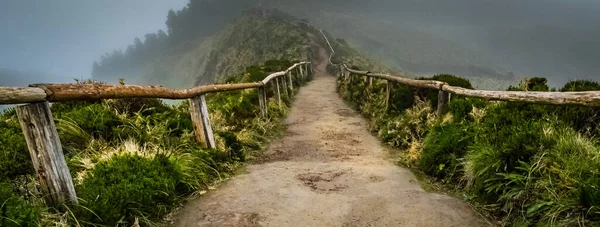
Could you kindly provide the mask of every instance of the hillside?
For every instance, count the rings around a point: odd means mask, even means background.
[[[202,84],[218,82],[241,73],[249,66],[258,64],[270,59],[305,59],[309,54],[309,49],[307,35],[300,27],[286,22],[283,18],[291,17],[276,10],[247,10],[239,17],[234,19],[223,28],[213,35],[204,36],[200,35],[184,40],[177,40],[164,50],[164,54],[159,54],[145,63],[104,72],[98,70],[93,73],[95,80],[114,82],[119,78],[123,77],[131,83],[150,84],[161,84],[167,87],[180,88],[187,88],[194,84]],[[173,40],[171,33],[167,39]]]

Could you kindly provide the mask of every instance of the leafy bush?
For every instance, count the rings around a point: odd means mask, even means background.
[[[518,87],[515,87],[511,86],[506,90],[511,91],[542,91],[540,92],[548,91],[550,90],[548,85],[547,84],[547,79],[542,77],[535,77],[531,78],[527,78],[523,79]]]
[[[56,119],[60,119],[72,122],[79,126],[83,130],[87,132],[95,138],[103,138],[109,140],[113,139],[113,129],[123,124],[115,112],[115,111],[105,104],[98,103],[96,104],[85,105],[65,112],[61,112],[59,111],[54,113]],[[68,135],[63,135],[61,139],[78,143],[80,141],[73,141],[73,138],[63,138]],[[84,140],[82,144],[86,144]]]
[[[131,116],[137,113],[140,113],[144,115],[150,115],[154,113],[160,112],[164,112],[168,110],[168,107],[163,104],[161,100],[157,99],[147,98],[128,98],[126,99],[120,99],[110,100],[107,102],[109,106],[116,111],[121,114],[126,114],[127,116]]]
[[[39,202],[26,200],[22,197],[14,194],[11,185],[8,183],[0,183],[0,226],[39,226],[42,213],[44,211],[44,207]]]
[[[422,148],[422,152],[418,160],[418,165],[419,169],[427,174],[431,175],[447,182],[456,182],[462,174],[462,158],[468,150],[473,141],[474,133],[468,128],[469,124],[436,124],[427,135],[424,140]]]
[[[576,81],[571,81],[565,84],[560,90],[562,92],[566,92],[585,91],[589,91],[600,90],[600,83],[594,81],[584,80],[574,80]]]
[[[468,79],[448,74],[440,74],[434,76],[430,78],[418,78],[424,80],[434,80],[448,83],[450,85],[469,89],[473,89],[471,82]],[[437,109],[438,95],[438,90],[426,89],[417,89],[417,93],[421,98],[429,100],[434,109]],[[459,97],[453,97],[454,100]]]
[[[472,121],[474,117],[470,114],[473,113],[474,108],[478,109],[482,109],[486,107],[487,102],[483,100],[474,98],[463,98],[461,99],[452,99],[449,103],[449,111],[456,120],[465,120]]]
[[[576,129],[580,132],[592,136],[600,136],[600,107],[571,106],[561,106],[556,109],[562,121],[566,122]],[[596,82],[584,80],[577,80],[575,81],[571,81],[565,84],[560,90],[564,92],[585,91],[591,91],[600,90],[600,84]]]
[[[78,195],[82,200],[81,205],[88,209],[80,209],[78,217],[95,223],[114,226],[118,224],[123,225],[131,225],[136,217],[153,219],[167,214],[173,205],[178,202],[178,196],[177,187],[182,178],[182,172],[164,155],[158,154],[154,157],[144,157],[137,155],[125,154],[113,157],[109,160],[97,163],[78,187]]]
[[[20,124],[16,116],[14,109],[11,109],[0,115],[0,181],[3,181],[7,179],[12,179],[20,175],[30,174],[33,173],[33,168],[27,145],[22,132]]]
[[[414,107],[406,110],[403,114],[396,117],[390,118],[378,133],[384,142],[396,147],[405,148],[409,147],[414,142],[419,141],[425,136],[428,131],[428,127],[432,124],[434,117],[431,106],[427,102],[418,100]]]

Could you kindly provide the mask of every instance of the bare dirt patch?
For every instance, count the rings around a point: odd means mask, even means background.
[[[297,178],[299,180],[305,185],[309,187],[314,191],[321,192],[332,192],[339,191],[348,187],[347,185],[342,182],[340,182],[339,177],[347,173],[347,171],[330,171],[322,173],[307,173],[298,175]]]
[[[339,109],[335,111],[335,115],[336,114],[342,117],[347,117],[354,116],[354,115],[351,110],[345,109]]]

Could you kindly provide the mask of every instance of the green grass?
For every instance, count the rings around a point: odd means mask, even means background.
[[[421,179],[427,179],[426,189],[442,188],[472,203],[483,216],[492,217],[505,226],[600,226],[600,147],[597,139],[597,108],[573,106],[561,107],[520,103],[490,102],[476,99],[453,96],[446,114],[437,117],[430,101],[435,97],[429,91],[397,87],[390,103],[410,103],[402,106],[392,104],[386,112],[384,102],[385,84],[380,82],[369,88],[363,80],[357,79],[351,84],[346,80],[338,79],[338,91],[343,98],[357,108],[370,121],[370,129],[388,144],[403,151],[398,158],[402,165],[412,168]],[[545,78],[533,78],[525,81],[520,85],[509,90],[543,91],[556,90],[548,88]],[[588,81],[576,81],[566,84],[561,91],[599,90],[597,83]],[[449,75],[443,75],[445,81],[455,81],[455,85],[471,87],[467,80]]]
[[[270,139],[278,135],[283,127],[281,123],[287,114],[292,97],[283,97],[285,101],[280,107],[274,97],[270,86],[267,90],[269,97],[269,119],[259,118],[258,97],[255,90],[248,90],[207,95],[207,100],[217,148],[212,150],[201,148],[194,135],[187,102],[172,106],[155,99],[132,99],[106,100],[99,102],[78,102],[56,103],[51,107],[56,120],[59,136],[64,147],[67,164],[73,177],[79,201],[79,206],[46,207],[42,199],[44,195],[35,183],[29,154],[14,110],[8,110],[0,117],[0,171],[0,199],[0,226],[117,226],[130,226],[136,224],[143,226],[153,226],[162,222],[162,218],[178,206],[190,195],[224,181],[237,172],[243,164],[263,149]],[[237,82],[246,82],[263,79],[271,71],[292,66],[290,61],[269,61],[263,65],[249,67],[247,72],[233,79]],[[297,81],[297,86],[305,82]]]

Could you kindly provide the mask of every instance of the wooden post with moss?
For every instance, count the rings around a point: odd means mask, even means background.
[[[393,87],[393,82],[386,80],[387,86],[386,92],[385,105],[385,111],[386,113],[389,109],[389,104]]]
[[[307,64],[304,64],[305,69],[307,78],[311,78],[311,74],[309,70],[309,63],[305,63]]]
[[[267,117],[267,108],[266,97],[265,88],[263,87],[259,87],[258,90],[258,94],[260,109],[260,114],[261,118],[266,119]]]
[[[281,107],[282,103],[281,95],[280,91],[279,78],[275,78],[275,82],[274,84],[276,88],[275,87],[274,91],[276,94],[278,102],[279,107]]]
[[[283,89],[283,91],[287,98],[288,97],[289,99],[289,92],[288,94],[287,84],[285,76],[281,77],[280,76],[281,81],[281,85]]]
[[[56,206],[65,203],[74,204],[78,204],[77,198],[70,172],[66,163],[59,137],[49,105],[49,102],[39,102],[15,107],[26,141],[41,190],[47,195],[43,197],[49,206]]]
[[[437,115],[440,116],[444,113],[450,98],[450,93],[446,91],[440,90],[438,93],[438,98],[437,111]]]
[[[216,148],[212,127],[210,123],[210,119],[207,108],[205,95],[201,95],[194,98],[189,99],[190,105],[189,109],[195,132],[198,141],[202,147],[212,149]]]
[[[293,84],[292,75],[291,71],[287,73],[288,81],[289,85],[288,83],[289,95],[290,97],[294,95]]]

